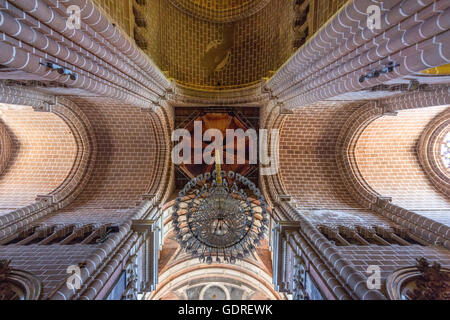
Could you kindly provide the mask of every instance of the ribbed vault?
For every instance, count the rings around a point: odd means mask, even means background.
[[[383,196],[392,197],[393,203],[410,210],[414,211],[446,224],[450,224],[450,200],[439,190],[432,183],[420,163],[419,158],[418,142],[422,133],[434,117],[446,110],[448,106],[432,107],[399,111],[397,116],[384,116],[370,123],[360,136],[356,145],[355,156],[358,168],[363,178],[374,191]]]
[[[82,98],[70,97],[86,115],[92,125],[98,149],[97,158],[92,174],[85,188],[70,206],[47,218],[50,222],[65,221],[70,217],[74,222],[82,216],[85,222],[98,223],[102,221],[124,221],[131,210],[142,200],[142,196],[148,193],[155,175],[158,152],[157,136],[163,132],[155,132],[150,116],[145,114],[139,108],[128,107],[106,98]]]
[[[322,102],[295,110],[293,114],[285,117],[280,134],[280,176],[283,182],[286,192],[298,201],[298,205],[302,208],[348,209],[360,207],[348,191],[342,180],[338,170],[335,156],[337,140],[341,129],[347,119],[360,105],[359,103],[331,102]]]
[[[193,0],[169,0],[174,6],[195,17],[200,19],[218,23],[231,22],[246,18],[256,13],[267,5],[271,0],[221,0],[217,1]]]
[[[75,139],[69,126],[59,117],[53,113],[43,112],[37,112],[30,106],[20,106],[0,104],[1,120],[7,134],[11,137],[11,154],[0,179],[0,201],[1,211],[5,213],[33,203],[38,195],[45,195],[53,191],[64,182],[73,167],[78,149]]]

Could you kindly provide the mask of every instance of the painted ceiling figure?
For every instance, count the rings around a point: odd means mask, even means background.
[[[231,57],[232,49],[234,41],[235,33],[235,24],[228,24],[223,26],[223,37],[222,41],[215,40],[210,43],[206,49],[206,52],[203,57],[201,63],[203,67],[207,70],[208,74],[222,70],[229,62],[229,60]]]

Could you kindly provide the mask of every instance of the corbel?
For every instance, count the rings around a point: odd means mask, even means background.
[[[282,115],[290,115],[294,114],[293,110],[288,108],[286,108],[285,104],[282,102],[278,102],[277,106],[279,107],[279,114]]]
[[[391,107],[381,101],[375,101],[375,106],[380,109],[381,109],[383,117],[384,116],[397,116],[398,114],[398,112],[393,110],[392,109]]]
[[[153,220],[132,220],[131,230],[132,228],[132,230],[143,234],[147,232],[148,234],[154,231],[156,231],[155,227],[157,227],[155,223],[157,221]]]
[[[56,104],[57,104],[57,97],[54,97],[54,95],[50,101],[44,101],[38,105],[37,106],[33,106],[33,110],[36,112],[52,112],[52,106]]]
[[[50,206],[54,204],[55,204],[55,200],[54,195],[37,195],[36,199],[34,200],[46,203],[49,207]]]
[[[290,195],[282,194],[278,194],[274,202],[275,207],[281,206],[280,205],[284,202],[290,202],[292,198]]]
[[[380,196],[378,196],[375,202],[373,205],[380,208],[384,208],[388,203],[392,202],[392,197]]]

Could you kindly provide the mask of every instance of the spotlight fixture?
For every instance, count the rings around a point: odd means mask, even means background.
[[[369,74],[360,76],[359,81],[361,83],[368,79],[377,78],[382,74],[384,74],[392,72],[396,67],[400,66],[400,64],[396,64],[393,62],[389,62],[389,63],[385,65],[382,69],[378,70],[374,70],[369,73]]]
[[[227,262],[232,263],[250,256],[265,236],[269,219],[266,202],[259,188],[245,177],[232,171],[225,172],[221,170],[217,151],[216,156],[216,170],[198,176],[190,180],[178,194],[173,208],[172,221],[178,242],[185,251],[191,253],[193,257],[198,257],[201,262],[212,263],[214,258],[216,263]]]
[[[39,64],[49,68],[55,70],[61,75],[69,75],[69,78],[74,81],[77,79],[77,75],[71,70],[55,63],[50,61],[45,62],[47,63],[42,63],[42,62]]]

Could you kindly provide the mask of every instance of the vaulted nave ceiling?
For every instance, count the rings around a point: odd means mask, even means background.
[[[398,299],[398,293],[413,299],[449,296],[444,287],[408,293],[406,285],[423,284],[414,273],[401,285],[398,280],[415,267],[436,276],[438,262],[450,275],[450,0],[0,0],[0,297],[22,297],[11,291],[2,296],[2,279],[9,279],[11,271],[24,271],[39,285],[33,298],[54,300],[243,298],[247,299],[342,300]],[[380,28],[368,25],[369,6],[379,8]],[[183,158],[191,161],[178,162],[176,135],[184,138]],[[369,286],[371,267],[379,267],[378,287]],[[79,10],[79,25],[69,27],[75,12]],[[68,284],[68,279],[80,279],[78,289]],[[255,162],[249,146],[258,148]],[[228,141],[227,130],[235,133]]]
[[[40,50],[25,67],[22,60],[12,61],[8,56],[13,47],[4,48],[6,65],[0,65],[0,79],[21,81],[48,93],[74,95],[100,95],[105,93],[136,105],[159,104],[160,99],[168,99],[177,104],[195,105],[202,101],[209,105],[217,92],[223,93],[237,106],[236,97],[248,104],[260,106],[264,93],[269,93],[290,109],[321,100],[357,100],[374,99],[436,84],[445,84],[449,79],[447,65],[438,70],[424,71],[446,63],[445,29],[446,3],[440,2],[432,7],[429,2],[418,4],[396,0],[380,2],[385,23],[379,31],[364,32],[364,37],[359,38],[364,26],[366,1],[279,0],[217,1],[195,0],[91,0],[97,5],[94,10],[90,0],[60,1],[66,6],[75,2],[82,8],[81,31],[64,29],[65,7],[51,7],[50,11],[42,10],[34,11],[33,3],[22,0],[11,3],[2,4],[5,17],[0,30],[5,33],[5,42],[12,46],[19,45],[26,55],[33,46]],[[411,59],[406,60],[403,53],[414,49],[414,43],[419,43],[425,58],[420,65],[411,65]],[[77,76],[77,80],[67,79],[43,66],[50,62],[57,62]],[[119,60],[113,58],[116,51],[102,44],[111,37],[120,48]],[[423,21],[401,16],[401,10],[417,14]],[[19,18],[17,9],[26,9],[27,19]],[[38,37],[31,39],[26,35],[38,29]],[[175,98],[167,97],[175,86],[178,90]],[[69,52],[58,50],[58,43],[70,48]],[[54,0],[39,0],[42,8]],[[442,55],[435,60],[435,53],[439,45]],[[82,29],[91,37],[79,38]],[[49,23],[38,25],[38,19],[46,19]],[[13,29],[6,25],[18,18]],[[394,27],[401,22],[405,30]],[[96,54],[100,55],[103,61],[96,61]],[[136,76],[141,70],[147,74],[143,76]],[[93,22],[94,29],[85,27]],[[243,92],[250,88],[258,88],[254,91]],[[100,40],[90,41],[100,34]],[[390,73],[379,72],[391,68]],[[107,86],[112,79],[115,86]],[[89,13],[98,9],[94,16]],[[87,50],[94,54],[84,55]],[[187,95],[193,99],[183,100]]]
[[[316,11],[321,11],[320,17],[322,24],[347,1],[343,0],[333,1],[328,4],[323,1],[235,0],[208,1],[204,0],[154,0],[136,1],[133,6],[134,21],[124,18],[122,12],[127,9],[106,0],[96,0],[135,39],[138,46],[145,51],[166,75],[184,86],[212,90],[245,87],[271,75],[275,71],[320,27],[319,22],[312,14],[314,6]]]

